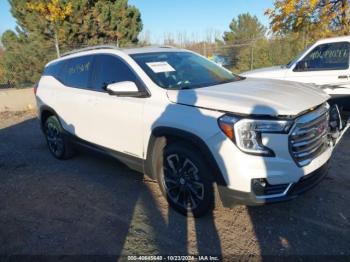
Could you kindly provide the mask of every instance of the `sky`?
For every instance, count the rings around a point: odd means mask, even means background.
[[[265,10],[273,6],[273,0],[181,0],[129,0],[129,4],[135,5],[141,12],[144,27],[143,32],[149,32],[151,37],[152,42],[162,42],[166,33],[171,33],[175,36],[179,33],[185,32],[190,38],[193,34],[201,39],[205,38],[206,31],[210,30],[222,33],[227,30],[232,18],[237,17],[238,14],[248,12],[257,16],[264,25],[268,27],[268,20],[264,13]],[[0,34],[9,29],[13,30],[16,26],[16,22],[10,12],[10,8],[7,0],[0,0]]]

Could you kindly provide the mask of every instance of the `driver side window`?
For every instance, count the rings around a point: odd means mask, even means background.
[[[332,43],[322,44],[316,47],[305,57],[300,61],[297,64],[293,71],[296,72],[317,71],[330,70],[343,70],[349,68],[349,50],[350,42],[339,42],[337,43]]]

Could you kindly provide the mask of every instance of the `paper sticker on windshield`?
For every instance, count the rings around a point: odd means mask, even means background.
[[[165,62],[152,62],[146,63],[148,67],[150,67],[154,73],[159,73],[172,72],[176,71],[171,65],[164,61]]]

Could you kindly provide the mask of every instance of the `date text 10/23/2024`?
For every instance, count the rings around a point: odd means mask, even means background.
[[[154,255],[156,256],[128,256],[127,259],[129,261],[219,261],[221,257],[215,256],[209,256],[205,255],[191,256],[192,255],[186,256],[182,256],[170,255],[164,256],[158,255],[160,256]]]

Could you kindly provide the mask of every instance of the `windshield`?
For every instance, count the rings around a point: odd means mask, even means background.
[[[161,52],[157,53],[147,53],[130,55],[155,83],[161,87],[167,89],[184,89],[204,87],[226,83],[241,80],[242,78],[233,74],[229,71],[212,62],[209,61],[198,55],[188,52]]]

